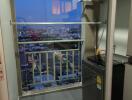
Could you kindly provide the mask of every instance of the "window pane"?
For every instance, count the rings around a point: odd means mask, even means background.
[[[71,22],[69,21],[75,22],[73,21],[77,22],[81,21],[81,3],[80,1],[82,0],[15,0],[16,17],[16,20],[19,22]]]
[[[71,87],[75,85],[79,86],[81,81],[81,41],[76,41],[81,39],[81,25],[79,24],[60,24],[54,25],[56,24],[50,25],[37,25],[33,24],[35,25],[17,25],[17,41],[19,53],[20,59],[19,57],[20,63],[20,68],[22,84],[22,93],[26,93],[30,91],[43,90],[61,87],[64,89],[63,86],[65,86],[69,85],[70,86],[65,88],[67,88]],[[16,20],[18,22],[80,22],[81,20],[81,13],[82,7],[81,0],[15,0]],[[67,42],[68,40],[71,41],[71,40],[75,40],[74,42]],[[56,42],[60,40],[63,40],[63,42]]]

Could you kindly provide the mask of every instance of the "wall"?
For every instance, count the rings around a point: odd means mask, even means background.
[[[84,45],[85,48],[84,51],[84,58],[85,60],[88,56],[92,56],[95,55],[95,49],[96,41],[95,43],[96,35],[95,27],[91,26],[93,25],[86,25],[88,24],[84,25],[84,29],[83,27],[84,31],[83,29],[84,35],[84,37],[83,37],[85,41],[84,42],[85,47]],[[90,21],[91,23],[94,19],[93,16],[94,18],[94,13],[93,9],[87,9],[85,12],[85,13],[87,17],[87,19],[85,18],[84,17],[85,21]]]
[[[7,75],[8,90],[9,94],[9,100],[18,100],[18,96],[17,81],[16,66],[15,57],[14,50],[13,39],[13,35],[12,26],[10,24],[11,17],[10,6],[10,0],[0,0],[0,17],[1,25],[2,33],[3,43],[4,49],[5,63]]]
[[[126,55],[127,51],[127,47],[128,33],[129,18],[130,6],[131,3],[129,2],[132,0],[117,0],[117,7],[116,22],[115,37],[115,47],[116,45],[115,49],[115,53],[121,55]],[[103,49],[105,49],[106,40],[105,36],[106,38],[106,28],[103,36],[103,40],[102,38],[100,47]],[[100,35],[101,37],[101,33],[103,29],[102,27],[100,30]]]
[[[2,71],[2,73],[0,73],[3,76],[3,79],[0,78],[0,100],[8,100],[8,89],[7,89],[8,87],[7,87],[7,78],[6,78],[7,76],[6,76],[5,59],[4,59],[4,51],[3,51],[4,49],[3,49],[3,40],[2,40],[2,33],[1,32],[3,31],[1,30],[1,26],[0,26],[0,71]],[[3,74],[3,75],[2,74]]]

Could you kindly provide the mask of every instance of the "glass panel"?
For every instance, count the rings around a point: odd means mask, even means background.
[[[62,90],[64,85],[66,89],[73,86],[76,84],[80,85],[81,79],[81,47],[80,49],[81,42],[76,40],[81,40],[81,25],[79,24],[73,24],[41,25],[37,25],[33,24],[35,25],[17,25],[17,41],[19,53],[20,59],[19,57],[20,63],[20,68],[22,84],[22,94],[31,91],[41,90],[45,90],[51,88],[51,91],[54,88],[61,88]],[[15,4],[16,20],[18,22],[81,22],[81,18],[82,14],[81,13],[82,7],[81,0],[15,0]],[[75,40],[74,42],[68,42],[68,40]],[[65,40],[62,42],[56,42],[59,40]],[[67,86],[68,84],[70,86],[68,87]]]
[[[75,22],[73,21],[77,22],[82,20],[80,20],[81,18],[81,10],[82,8],[81,3],[80,1],[82,0],[15,0],[16,17],[17,22],[71,22],[69,21]]]

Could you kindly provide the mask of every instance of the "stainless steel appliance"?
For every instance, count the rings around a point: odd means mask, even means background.
[[[89,97],[89,100],[104,100],[105,83],[105,60],[97,59],[95,58],[97,57],[94,57],[90,58],[86,61],[84,62],[83,71],[83,96],[84,100],[87,100]],[[112,81],[113,79],[112,86],[112,100],[123,100],[123,96],[124,80],[125,64],[120,61],[118,57],[118,60],[116,56],[116,60],[113,61],[113,76]]]

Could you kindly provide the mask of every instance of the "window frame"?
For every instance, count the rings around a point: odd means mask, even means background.
[[[69,87],[71,86],[67,87],[68,86],[67,84],[65,88],[55,89],[54,88],[50,90],[45,90],[45,91],[43,90],[35,92],[29,92],[29,94],[25,93],[27,94],[23,94],[22,90],[22,86],[21,73],[19,57],[20,57],[19,54],[19,50],[18,46],[17,42],[18,44],[17,37],[17,25],[26,24],[30,25],[31,24],[35,24],[40,25],[47,24],[45,25],[50,24],[61,24],[59,23],[63,24],[62,23],[65,24],[81,24],[81,26],[84,24],[89,24],[93,23],[94,25],[94,22],[81,22],[83,21],[79,22],[60,22],[60,23],[54,22],[49,23],[47,22],[48,23],[42,22],[37,23],[32,22],[34,23],[28,22],[23,22],[25,23],[21,22],[23,23],[16,22],[15,6],[14,4],[15,0],[11,0],[10,3],[11,1],[11,11],[12,17],[11,24],[13,25],[14,39],[15,48],[16,56],[17,71],[18,83],[18,87],[19,95],[20,97],[38,94],[40,94],[54,92],[61,91],[69,89],[81,87],[82,85],[82,81],[81,82],[76,85],[78,86]],[[78,39],[80,40],[74,40],[79,43],[85,42],[84,41],[83,39]],[[69,40],[68,42],[75,41],[73,40]],[[55,41],[45,41],[48,42],[55,42]],[[80,67],[81,67],[82,70],[82,62]],[[81,30],[81,34],[80,34],[81,36],[82,32]],[[60,42],[61,41],[57,41],[56,42]],[[83,3],[82,6],[83,8]],[[82,28],[80,29],[82,30]],[[80,37],[82,38],[82,36]],[[81,52],[81,48],[80,51]],[[79,54],[81,55],[81,53]],[[80,59],[82,59],[81,57]],[[80,79],[82,80],[82,78]]]

